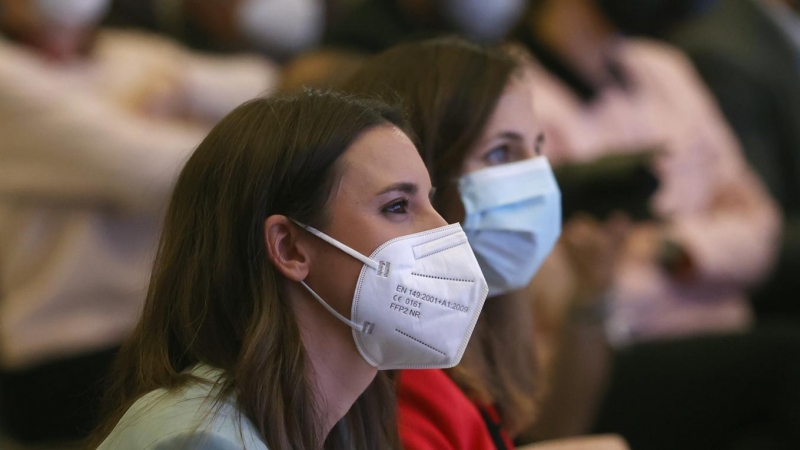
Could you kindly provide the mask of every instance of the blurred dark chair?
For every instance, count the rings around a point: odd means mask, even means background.
[[[553,169],[562,194],[562,212],[565,223],[577,213],[588,214],[599,220],[606,220],[615,212],[622,212],[634,221],[654,220],[650,207],[650,198],[658,190],[659,182],[651,167],[653,155],[648,153],[620,154],[605,156],[590,162],[562,164]]]

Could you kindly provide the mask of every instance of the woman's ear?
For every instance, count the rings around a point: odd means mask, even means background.
[[[301,234],[306,232],[285,216],[281,215],[271,215],[265,222],[265,238],[268,256],[271,263],[287,278],[294,281],[302,281],[308,276],[310,264],[310,250],[307,239]]]

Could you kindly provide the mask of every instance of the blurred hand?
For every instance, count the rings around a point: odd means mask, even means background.
[[[663,233],[658,225],[649,221],[648,223],[638,224],[631,229],[627,235],[624,244],[624,251],[626,258],[645,264],[649,264],[657,261],[661,244],[663,240]]]
[[[572,297],[573,306],[589,305],[599,300],[611,285],[623,243],[630,232],[632,222],[625,216],[620,214],[614,216],[605,223],[601,223],[589,216],[577,216],[572,219],[564,226],[560,243],[568,257],[575,277],[576,284],[575,291]]]
[[[126,101],[131,109],[135,112],[151,117],[179,119],[187,119],[189,114],[188,94],[186,91],[183,76],[169,67],[164,67],[163,70],[152,70],[134,85],[130,86]]]
[[[626,264],[659,265],[675,282],[691,283],[695,278],[695,265],[692,257],[679,242],[671,240],[661,225],[654,222],[650,222],[636,225],[628,234],[624,244],[624,256]]]

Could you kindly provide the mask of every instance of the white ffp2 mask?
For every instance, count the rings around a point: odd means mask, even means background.
[[[360,354],[371,365],[381,370],[435,368],[448,368],[458,364],[464,352],[488,293],[488,287],[465,234],[459,224],[455,224],[389,240],[367,257],[314,228],[298,224],[310,232],[364,263],[353,298],[350,320],[338,313],[304,282],[302,284],[328,311],[353,328],[353,336]]]
[[[561,194],[548,160],[543,156],[519,162],[499,165],[464,175],[459,182],[459,190],[466,214],[463,226],[489,285],[489,294],[493,296],[525,287],[554,247],[561,233]]]

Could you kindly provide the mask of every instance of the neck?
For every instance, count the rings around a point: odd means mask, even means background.
[[[355,346],[350,327],[344,324],[327,311],[298,284],[292,283],[289,289],[294,301],[295,309],[301,329],[301,338],[311,365],[311,378],[314,382],[326,437],[339,420],[343,418],[358,398],[366,389],[376,376],[377,370],[363,359]]]
[[[604,84],[610,76],[606,63],[613,50],[617,32],[615,28],[591,0],[550,0],[531,16],[528,24],[534,36],[588,80],[599,85]]]

